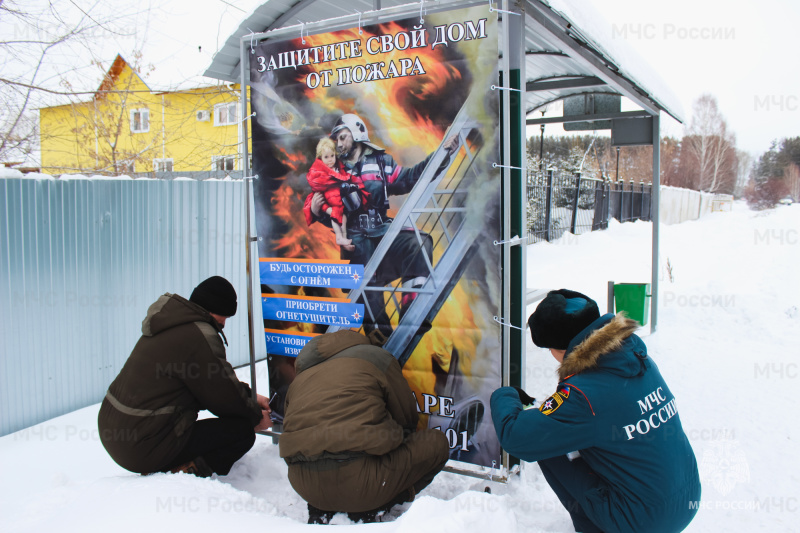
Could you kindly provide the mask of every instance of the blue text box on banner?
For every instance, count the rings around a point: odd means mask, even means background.
[[[327,262],[295,260],[288,260],[277,258],[260,258],[260,283],[270,285],[309,286],[318,287],[353,289],[358,288],[363,280],[364,270],[364,265],[333,261]]]
[[[360,327],[363,321],[364,305],[352,303],[346,299],[319,298],[307,297],[295,297],[279,295],[262,295],[262,311],[264,320],[275,320],[293,322],[323,324],[346,328]]]
[[[318,335],[296,332],[288,333],[279,330],[265,329],[265,337],[268,354],[295,357],[299,354],[300,350],[313,338]]]

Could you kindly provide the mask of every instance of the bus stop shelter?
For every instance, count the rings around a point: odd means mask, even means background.
[[[524,367],[526,309],[525,248],[526,208],[526,127],[549,123],[570,123],[587,125],[582,129],[610,129],[613,146],[651,145],[653,149],[653,185],[650,211],[653,222],[651,328],[657,325],[658,285],[660,119],[663,112],[682,122],[681,106],[656,73],[631,50],[623,39],[613,36],[609,27],[599,23],[596,12],[582,0],[552,0],[496,1],[444,0],[407,3],[402,0],[355,0],[345,3],[316,0],[268,0],[247,17],[216,55],[204,75],[241,85],[241,117],[252,117],[248,105],[251,57],[256,43],[299,37],[363,26],[386,24],[402,18],[419,17],[421,28],[426,16],[464,8],[485,8],[481,16],[496,21],[498,44],[498,82],[491,86],[499,101],[501,131],[500,140],[501,160],[495,165],[502,174],[503,227],[494,244],[503,246],[502,267],[505,297],[495,319],[503,325],[502,346],[505,369],[516,369],[504,377],[503,384],[519,384]],[[537,111],[552,103],[581,97],[584,106],[572,107],[562,117],[537,117]],[[247,120],[242,123],[242,159],[246,177],[251,175]],[[259,329],[255,325],[250,301],[251,354],[255,352],[252,339]],[[248,275],[248,297],[253,298],[252,275]],[[455,28],[449,36],[462,38],[461,29]],[[624,99],[629,110],[621,110],[618,99]],[[249,255],[248,268],[258,271]],[[250,249],[257,238],[248,238]],[[441,30],[443,39],[449,28]]]

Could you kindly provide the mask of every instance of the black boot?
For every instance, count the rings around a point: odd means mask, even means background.
[[[336,513],[335,511],[324,511],[313,506],[309,503],[307,504],[309,516],[307,524],[329,524],[331,520]]]
[[[349,512],[348,517],[350,520],[357,523],[360,522],[365,524],[370,523],[380,522],[382,516],[392,509],[394,506],[413,501],[415,497],[415,489],[412,487],[403,491],[386,504],[376,509],[362,512]]]
[[[198,457],[191,461],[172,469],[171,468],[171,473],[185,473],[194,475],[198,477],[206,478],[211,476],[214,472],[202,457]]]
[[[378,522],[380,521],[379,516],[386,512],[382,507],[381,509],[379,509],[361,512],[348,512],[347,515],[350,520],[356,523],[363,523],[365,524]]]

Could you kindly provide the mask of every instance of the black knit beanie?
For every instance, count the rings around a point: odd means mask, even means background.
[[[202,282],[195,288],[190,297],[190,301],[199,305],[211,313],[226,317],[230,317],[236,314],[237,306],[237,296],[234,288],[229,281],[222,277],[218,276],[212,276]]]
[[[571,340],[594,321],[600,317],[598,306],[594,300],[578,292],[562,289],[549,292],[547,296],[538,306],[532,315],[528,318],[528,323],[534,344],[539,347],[566,350]]]

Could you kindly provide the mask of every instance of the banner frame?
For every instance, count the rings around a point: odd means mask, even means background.
[[[525,197],[525,180],[524,133],[524,88],[520,85],[524,77],[524,11],[518,0],[502,0],[502,9],[493,8],[493,15],[505,12],[498,27],[498,49],[505,51],[499,64],[503,79],[507,83],[514,79],[516,93],[512,96],[510,91],[502,91],[503,127],[502,134],[503,160],[516,167],[513,174],[504,168],[501,175],[503,203],[511,209],[504,209],[502,240],[509,240],[512,232],[524,230],[522,201]],[[253,245],[259,241],[252,228],[253,222],[254,196],[252,181],[259,176],[251,176],[248,143],[248,89],[250,85],[249,49],[257,43],[294,34],[312,35],[352,28],[358,21],[361,25],[378,24],[422,14],[422,3],[419,10],[408,4],[275,29],[267,32],[246,34],[240,37],[240,91],[242,163],[245,178],[247,295],[251,390],[254,399],[257,393],[254,299],[252,275],[259,270],[253,268]],[[525,324],[525,251],[523,243],[503,244],[503,290],[511,293],[511,279],[516,279],[521,289],[503,300],[502,316],[511,317],[511,323]],[[502,366],[501,385],[518,384],[524,376],[524,331],[501,325]],[[496,482],[504,483],[521,471],[518,462],[514,464],[505,450],[501,450],[501,463],[498,468],[488,467],[450,460],[444,471]],[[485,0],[456,1],[424,6],[425,13],[436,13],[479,6],[491,7]],[[272,437],[275,444],[282,433],[270,429],[258,433]],[[521,346],[523,350],[515,355],[510,353],[513,338],[513,346]],[[509,61],[510,54],[516,56],[513,67]],[[260,361],[267,361],[269,355],[265,349],[265,357]],[[518,50],[511,51],[512,42]],[[511,145],[520,145],[512,150]],[[512,123],[516,126],[512,132]]]
[[[300,32],[305,36],[314,35],[320,33],[334,32],[358,26],[359,22],[361,26],[390,22],[399,18],[409,18],[414,15],[421,15],[423,7],[425,14],[439,13],[457,8],[464,9],[477,6],[486,6],[488,11],[489,3],[485,0],[467,0],[463,1],[455,0],[438,0],[435,5],[425,5],[419,8],[414,4],[409,4],[372,10],[308,23],[302,23],[262,32],[243,35],[240,39],[241,56],[240,68],[245,68],[241,65],[247,62],[246,50],[252,44],[278,37],[282,37]],[[245,79],[242,71],[241,79]],[[249,83],[249,69],[248,71],[248,85]]]
[[[255,328],[253,286],[253,246],[258,240],[253,235],[251,209],[253,199],[252,182],[258,176],[251,176],[251,169],[249,161],[248,137],[248,121],[249,117],[247,112],[248,100],[247,90],[250,84],[248,63],[243,41],[240,44],[240,108],[241,112],[240,131],[243,178],[245,182],[245,233],[247,296],[248,336],[250,359],[250,383],[252,398],[257,399],[257,386],[255,340]]]

